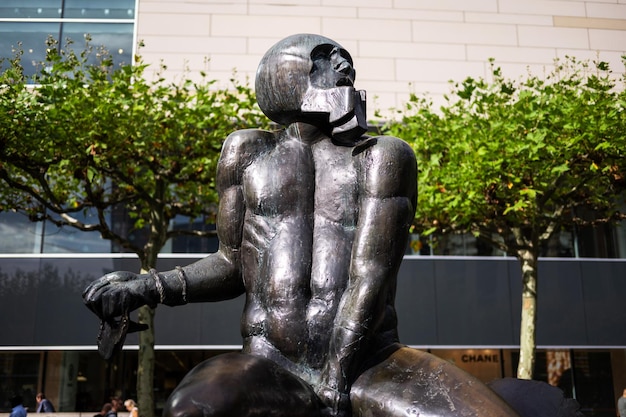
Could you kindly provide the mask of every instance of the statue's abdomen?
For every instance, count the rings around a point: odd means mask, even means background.
[[[244,279],[248,292],[242,327],[244,337],[253,335],[264,337],[287,357],[296,360],[304,353],[308,336],[308,330],[305,322],[306,306],[310,297],[310,282],[313,229],[314,174],[310,148],[294,140],[280,144],[273,150],[250,165],[244,175],[244,192],[247,210],[244,223],[242,253]]]

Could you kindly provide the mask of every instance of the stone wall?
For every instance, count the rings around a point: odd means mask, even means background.
[[[530,71],[541,75],[557,57],[574,56],[580,59],[599,59],[609,62],[616,72],[623,72],[620,56],[626,51],[626,0],[308,0],[208,0],[193,2],[170,0],[139,0],[137,38],[146,44],[139,52],[155,71],[161,61],[168,66],[166,77],[178,80],[186,68],[194,78],[201,69],[209,72],[209,77],[227,83],[236,67],[238,79],[253,82],[257,65],[264,52],[276,41],[290,34],[305,32],[318,33],[338,41],[352,53],[357,71],[357,87],[369,91],[368,118],[373,119],[375,109],[382,110],[385,118],[391,116],[390,108],[400,108],[411,92],[428,94],[437,102],[449,89],[448,80],[460,81],[467,76],[489,76],[488,58],[495,58],[507,78],[516,78]]]

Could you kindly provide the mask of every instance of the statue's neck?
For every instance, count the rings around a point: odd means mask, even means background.
[[[324,139],[328,139],[328,136],[321,131],[317,126],[308,123],[300,122],[294,122],[287,127],[286,130],[287,135],[293,138],[295,138],[305,143],[312,144],[319,141]]]

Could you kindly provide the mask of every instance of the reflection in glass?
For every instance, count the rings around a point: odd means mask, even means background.
[[[95,2],[91,0],[65,0],[64,17],[69,18],[111,19],[130,19],[134,18],[134,14],[135,0],[112,0]]]
[[[5,254],[32,253],[40,253],[41,235],[39,224],[30,221],[27,216],[19,213],[7,212],[2,212],[0,215],[0,253]]]
[[[25,76],[31,76],[38,73],[46,54],[46,39],[51,35],[58,39],[59,35],[60,27],[58,23],[44,23],[0,22],[0,55],[7,58],[12,57],[20,45],[24,53],[22,60]]]
[[[67,39],[68,38],[74,40],[74,46],[77,51],[82,51],[85,47],[85,35],[91,35],[91,45],[96,48],[104,46],[111,55],[116,66],[123,64],[127,65],[132,64],[132,50],[133,28],[133,24],[75,23],[66,23],[63,26],[61,39]],[[88,63],[91,64],[96,64],[96,58],[94,54]]]
[[[50,36],[62,40],[61,44],[65,45],[68,39],[72,39],[75,51],[82,51],[86,45],[85,37],[88,33],[92,37],[91,45],[95,48],[103,46],[112,54],[115,65],[132,64],[132,52],[133,24],[122,24],[66,23],[62,25],[58,23],[44,23],[0,22],[0,50],[5,58],[11,57],[20,46],[23,51],[22,63],[25,75],[29,77],[39,72],[42,67],[46,52],[46,39]],[[96,64],[95,54],[89,63]]]
[[[6,254],[29,253],[111,253],[111,242],[102,238],[98,232],[84,232],[68,226],[60,228],[49,222],[32,222],[25,216],[19,213],[1,212],[0,218],[0,253]],[[93,222],[93,216],[78,214],[74,216],[87,223]]]
[[[61,5],[61,0],[3,0],[0,5],[0,18],[56,18],[61,17],[62,12]]]
[[[111,253],[111,241],[102,239],[98,232],[84,232],[71,227],[67,227],[59,228],[48,223],[44,239],[43,253]]]
[[[49,18],[116,19],[133,19],[135,16],[135,0],[108,0],[104,1],[82,0],[66,0],[63,2],[60,0],[3,0],[0,5],[0,18],[17,18],[28,19]]]
[[[89,0],[2,0],[0,4],[0,58],[12,58],[20,45],[24,53],[22,60],[25,76],[30,77],[38,72],[45,57],[46,39],[50,36],[59,41],[62,47],[69,37],[78,48],[84,47],[86,34],[92,35],[94,47],[104,46],[113,56],[115,64],[132,64],[133,32],[135,13],[135,0],[109,0],[96,2]],[[76,22],[76,19],[89,19],[89,22]],[[7,68],[5,63],[0,69]],[[43,23],[41,19],[49,20]],[[70,23],[67,19],[74,19]]]
[[[569,350],[546,350],[547,381],[550,385],[560,387],[564,385],[567,381],[562,382],[563,374],[567,376],[567,372],[571,370],[571,356]]]

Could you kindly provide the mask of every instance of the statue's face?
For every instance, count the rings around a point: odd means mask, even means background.
[[[348,52],[344,48],[329,44],[324,44],[316,47],[311,54],[312,66],[310,74],[310,85],[315,88],[324,89],[345,86],[353,87],[355,78],[355,73],[352,60]]]
[[[352,59],[347,51],[338,45],[323,43],[314,48],[311,53],[311,69],[309,75],[309,86],[303,98],[301,107],[303,119],[319,126],[327,125],[331,135],[336,143],[350,146],[360,139],[362,134],[367,130],[367,124],[365,120],[365,92],[354,90],[355,72]]]

